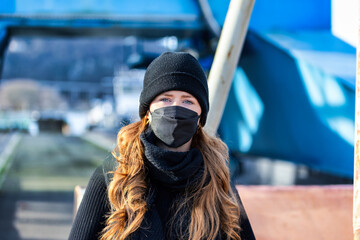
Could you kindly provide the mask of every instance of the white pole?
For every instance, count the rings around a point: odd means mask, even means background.
[[[215,135],[222,116],[235,70],[245,38],[251,14],[255,0],[231,0],[226,17],[219,41],[212,66],[208,77],[209,93],[210,108],[205,129],[210,135]]]
[[[357,67],[356,78],[355,109],[355,134],[354,155],[354,184],[353,207],[353,222],[354,240],[360,240],[360,18],[358,18],[358,31],[357,54]],[[358,7],[359,14],[360,12],[360,4]],[[360,17],[360,14],[357,16]]]

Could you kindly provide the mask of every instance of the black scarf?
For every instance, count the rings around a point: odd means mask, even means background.
[[[202,154],[198,149],[193,148],[186,152],[175,152],[156,146],[156,137],[149,126],[145,132],[141,134],[140,138],[144,146],[145,154],[145,164],[147,168],[148,176],[149,192],[147,198],[147,204],[148,210],[142,223],[139,229],[131,235],[131,239],[152,239],[156,240],[167,239],[178,239],[177,234],[179,229],[173,229],[179,227],[186,231],[188,221],[183,222],[186,226],[181,226],[174,224],[171,230],[169,224],[163,222],[169,220],[174,211],[171,208],[173,204],[177,204],[184,196],[185,189],[190,188],[201,179],[204,169]],[[190,219],[190,209],[183,209],[181,214],[185,214],[185,219]],[[178,223],[178,216],[175,216],[174,223]]]
[[[145,163],[148,169],[150,178],[158,181],[165,186],[176,189],[182,189],[195,183],[202,177],[204,165],[203,164],[203,160],[201,152],[196,148],[192,148],[186,152],[175,152],[156,146],[157,139],[150,126],[140,137],[141,140],[144,146],[145,154]]]

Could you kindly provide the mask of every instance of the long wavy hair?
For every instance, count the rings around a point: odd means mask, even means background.
[[[191,212],[191,218],[186,233],[181,233],[181,239],[198,240],[206,239],[210,240],[215,239],[220,232],[228,239],[241,239],[239,233],[241,229],[239,225],[240,214],[240,210],[230,184],[230,176],[228,166],[228,150],[226,145],[218,138],[209,136],[200,126],[193,138],[192,143],[192,147],[198,148],[202,153],[204,161],[204,173],[200,182],[187,193],[184,200],[177,208],[177,214],[184,206],[190,206]],[[144,149],[140,139],[140,135],[147,127],[147,120],[145,116],[141,121],[123,127],[119,132],[117,138],[117,146],[112,153],[117,160],[118,166],[114,173],[113,178],[108,187],[108,196],[112,210],[109,214],[101,236],[101,240],[124,240],[139,228],[143,220],[147,210],[146,199],[147,188],[146,179],[146,172],[144,164]]]

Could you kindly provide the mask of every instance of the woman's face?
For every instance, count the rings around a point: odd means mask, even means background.
[[[172,91],[168,91],[163,93],[159,95],[151,102],[150,107],[150,112],[152,112],[157,109],[160,108],[172,106],[179,106],[187,108],[195,112],[200,116],[201,114],[201,107],[197,100],[194,96],[189,93],[183,91],[173,90]]]

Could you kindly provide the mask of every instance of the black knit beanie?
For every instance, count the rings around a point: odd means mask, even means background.
[[[200,64],[192,55],[185,53],[165,52],[154,60],[151,63],[148,67],[144,76],[143,87],[140,98],[139,110],[139,114],[141,118],[145,116],[153,99],[160,94],[167,91],[176,90],[188,92],[194,96],[198,101],[201,107],[202,111],[200,119],[200,123],[203,127],[205,124],[209,108],[208,91],[207,79],[203,70]]]

